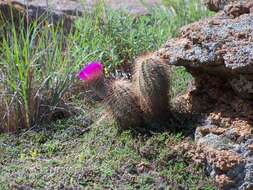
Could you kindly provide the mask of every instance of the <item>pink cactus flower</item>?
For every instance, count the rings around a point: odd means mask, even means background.
[[[88,82],[91,82],[96,80],[103,76],[103,66],[101,62],[97,61],[94,61],[89,63],[79,72],[79,76],[78,74],[80,80]]]

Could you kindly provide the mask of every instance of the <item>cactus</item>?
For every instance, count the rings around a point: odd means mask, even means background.
[[[134,93],[132,85],[129,81],[123,80],[108,81],[108,83],[105,82],[103,71],[103,66],[100,62],[96,61],[88,64],[80,71],[78,75],[80,80],[83,80],[86,85],[95,91],[96,94],[102,99],[103,99],[107,109],[112,117],[114,118],[120,128],[124,129],[131,128],[135,128],[139,126],[142,122],[142,112],[138,105],[137,97]]]
[[[123,129],[136,128],[142,125],[144,119],[148,120],[162,121],[166,121],[169,113],[169,102],[170,98],[169,91],[169,66],[164,63],[159,59],[150,54],[140,57],[136,62],[134,68],[133,80],[132,82],[125,80],[115,80],[105,84],[101,63],[93,63],[84,68],[79,75],[82,80],[86,81],[105,102],[107,110],[117,123],[119,127]]]
[[[93,85],[89,87],[93,90],[94,90],[94,91],[98,97],[102,99],[102,100],[106,98],[108,94],[108,87],[103,76],[102,77],[93,82]]]
[[[135,92],[139,99],[139,103],[141,108],[146,115],[145,118],[148,120],[153,119],[157,121],[165,121],[169,113],[169,103],[170,99],[169,90],[170,86],[169,85],[169,80],[170,67],[163,62],[162,60],[155,57],[151,54],[147,54],[142,56],[136,60],[134,67],[133,80],[133,84],[135,88]]]
[[[107,107],[109,112],[113,117],[117,123],[119,127],[123,129],[134,128],[138,128],[142,123],[142,112],[138,104],[138,102],[136,94],[134,93],[132,84],[128,81],[124,80],[116,80],[111,83],[110,88],[110,92],[112,93],[108,96],[107,101]]]
[[[80,80],[84,81],[87,87],[88,87],[94,90],[97,95],[98,96],[102,99],[104,99],[107,95],[107,87],[105,83],[103,70],[103,66],[101,62],[97,61],[93,61],[93,62],[88,63],[79,73],[78,75]]]

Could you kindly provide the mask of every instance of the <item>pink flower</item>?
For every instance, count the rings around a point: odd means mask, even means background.
[[[96,80],[103,76],[103,66],[101,62],[97,61],[95,61],[88,63],[79,73],[79,79],[84,81],[89,82]]]

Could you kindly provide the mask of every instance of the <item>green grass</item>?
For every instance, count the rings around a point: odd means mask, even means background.
[[[50,126],[48,130],[31,131],[18,135],[2,135],[0,138],[0,147],[1,151],[0,158],[1,162],[0,167],[0,185],[1,189],[6,189],[18,187],[31,187],[35,189],[52,188],[56,188],[60,186],[67,188],[105,189],[105,188],[120,189],[156,189],[164,187],[168,189],[215,189],[210,179],[205,176],[202,168],[191,163],[176,151],[172,149],[185,138],[183,134],[175,134],[166,132],[149,136],[137,136],[128,131],[119,134],[117,128],[113,124],[105,123],[98,125],[94,125],[94,128],[80,136],[82,128],[75,125],[76,121],[72,119],[63,122],[59,121]]]
[[[173,3],[169,3],[166,9],[155,7],[149,10],[150,15],[146,16],[134,17],[119,11],[113,11],[106,9],[102,6],[100,6],[92,13],[87,15],[76,22],[76,31],[73,37],[73,42],[75,43],[73,51],[73,55],[79,60],[77,60],[79,64],[94,60],[102,60],[108,69],[111,70],[122,66],[122,64],[127,65],[131,65],[135,57],[147,52],[156,50],[162,46],[168,39],[177,35],[180,27],[192,22],[211,15],[202,5],[201,7],[199,0],[190,0],[187,4],[185,0],[177,0]]]

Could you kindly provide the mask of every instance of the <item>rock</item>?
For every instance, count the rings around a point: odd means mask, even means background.
[[[232,142],[228,139],[218,135],[214,135],[213,133],[209,133],[208,135],[202,137],[197,140],[196,141],[199,146],[207,146],[217,150],[228,150],[232,148],[233,148],[233,146]],[[197,128],[200,129],[202,128]]]
[[[218,187],[222,188],[231,186],[233,182],[230,178],[225,175],[217,175],[215,178],[215,182],[221,185]]]
[[[2,14],[3,18],[7,19],[7,20],[12,18],[12,16],[15,23],[19,23],[21,17],[24,18],[28,18],[28,22],[30,20],[41,19],[42,21],[45,17],[49,24],[63,22],[65,30],[69,31],[72,25],[73,21],[76,17],[77,16],[81,14],[80,3],[79,4],[74,1],[66,1],[66,0],[60,3],[57,1],[49,0],[50,4],[47,6],[46,2],[48,1],[44,0],[40,0],[42,1],[36,0],[29,1],[19,0],[4,0],[0,1],[0,11]],[[68,2],[67,4],[65,3]],[[63,7],[66,6],[65,8]]]
[[[218,127],[214,125],[208,125],[198,127],[195,134],[197,146],[201,148],[205,155],[206,162],[209,169],[210,174],[213,174],[214,178],[218,185],[221,189],[239,189],[241,190],[251,182],[253,178],[253,167],[249,167],[252,165],[252,147],[253,137],[252,133],[253,128],[249,125],[233,125],[225,127]],[[212,160],[212,157],[218,158],[216,160]],[[209,154],[212,154],[211,159]]]
[[[230,190],[234,190],[241,189],[242,184],[245,185],[249,181],[244,180],[246,175],[245,173],[247,166],[247,162],[241,155],[236,152],[229,150],[217,150],[213,148],[201,145],[190,145],[189,143],[186,143],[175,146],[175,151],[184,152],[184,156],[199,164],[205,164],[206,170],[209,174],[215,181],[219,187],[219,189]]]
[[[94,0],[96,1],[90,0],[85,1],[79,0],[0,0],[0,10],[6,18],[10,18],[11,13],[10,12],[11,8],[13,8],[15,18],[20,14],[25,16],[28,11],[28,18],[33,19],[38,18],[44,16],[50,15],[48,19],[52,22],[57,22],[63,20],[66,27],[70,27],[73,20],[78,16],[82,15],[86,11],[90,11],[100,0]],[[114,0],[105,0],[105,5],[115,10],[122,9],[131,14],[136,15],[144,15],[148,13],[148,7],[152,7],[156,5],[161,5],[161,0],[151,0],[145,1],[145,5],[140,2],[141,1],[135,0],[122,1]]]
[[[182,28],[180,34],[177,38],[166,41],[166,45],[155,53],[168,64],[175,66],[184,66],[192,75],[195,81],[195,88],[190,90],[184,95],[175,98],[173,103],[177,111],[181,111],[202,116],[195,133],[196,147],[194,151],[190,151],[189,146],[186,150],[196,162],[200,162],[205,165],[208,172],[217,182],[220,189],[237,190],[241,190],[252,189],[253,177],[253,108],[253,17],[252,0],[245,0],[243,1],[209,1],[207,2],[221,2],[226,4],[217,6],[224,6],[224,10],[217,13],[214,17],[199,21]]]
[[[217,12],[224,9],[225,5],[227,5],[227,4],[235,1],[237,0],[204,0],[205,5],[212,11],[213,11]]]
[[[235,13],[237,12],[237,16],[238,15],[245,13],[250,11],[249,10],[252,6],[252,0],[204,0],[205,5],[212,11],[213,11],[217,12],[222,10],[226,10],[226,12]]]
[[[226,14],[233,17],[237,17],[243,14],[253,12],[253,4],[252,0],[243,0],[229,4],[228,5],[224,7],[224,10]]]
[[[248,14],[244,14],[233,19],[223,14],[219,14],[212,18],[192,24],[182,29],[181,35],[175,39],[169,40],[163,48],[157,52],[161,58],[166,60],[169,65],[184,66],[195,78],[195,82],[198,89],[198,93],[206,93],[204,89],[208,89],[209,98],[208,102],[219,99],[223,97],[225,101],[229,99],[231,106],[242,113],[242,115],[249,113],[253,114],[250,110],[247,109],[252,102],[253,96],[253,29],[253,15]],[[220,89],[229,91],[237,95],[228,97]],[[232,100],[239,102],[233,105],[233,104]]]

